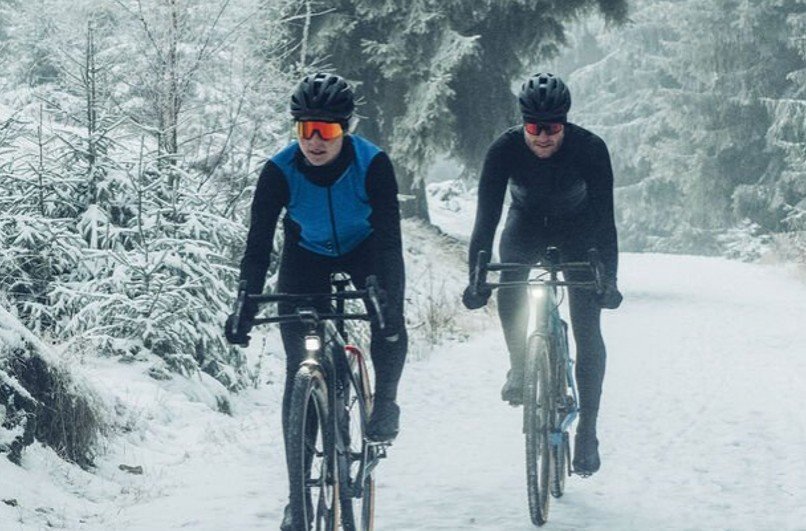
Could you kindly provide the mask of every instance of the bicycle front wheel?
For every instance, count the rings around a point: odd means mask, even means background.
[[[374,470],[367,468],[368,461],[372,459],[374,450],[368,445],[364,435],[371,408],[371,388],[366,364],[360,351],[347,351],[350,370],[350,384],[345,392],[347,425],[346,453],[343,467],[340,471],[342,475],[341,505],[343,526],[346,531],[371,531],[374,526],[374,509],[375,487]]]
[[[302,366],[295,377],[290,406],[287,447],[290,489],[290,504],[295,527],[302,529],[314,529],[318,531],[332,531],[338,528],[338,494],[339,486],[335,455],[334,432],[329,414],[327,385],[320,369],[314,366]]]
[[[525,368],[524,395],[524,428],[526,443],[526,471],[530,514],[532,522],[539,526],[547,522],[549,506],[549,485],[551,474],[551,454],[549,440],[551,425],[551,378],[548,346],[543,336],[533,335],[529,339]]]
[[[550,354],[554,387],[552,394],[552,432],[557,438],[551,446],[552,458],[551,493],[555,498],[561,497],[564,493],[566,479],[569,471],[569,449],[568,432],[562,429],[564,420],[574,407],[573,400],[568,391],[568,345],[565,325],[562,321],[562,328],[555,333],[552,352]]]
[[[552,396],[552,416],[553,420],[552,431],[557,438],[551,444],[552,460],[551,494],[558,499],[564,494],[566,479],[570,476],[571,464],[569,434],[567,429],[563,429],[563,422],[575,411],[576,407],[574,396],[569,393],[569,388],[572,384],[572,376],[568,340],[568,324],[557,316],[553,337],[552,348],[550,355],[554,388]]]

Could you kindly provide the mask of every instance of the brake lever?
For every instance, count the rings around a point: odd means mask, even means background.
[[[490,256],[489,252],[483,250],[479,251],[473,277],[473,289],[474,295],[478,295],[481,289],[487,282],[487,267],[490,260]]]
[[[596,289],[596,293],[600,295],[604,293],[605,289],[603,278],[603,268],[604,266],[597,248],[592,248],[588,250],[588,255],[592,270],[593,270]]]
[[[382,309],[380,299],[381,290],[378,284],[377,277],[374,275],[369,275],[366,280],[366,285],[367,295],[375,311],[378,320],[379,327],[382,331],[386,326],[385,320]]]
[[[240,323],[241,315],[242,315],[246,300],[246,281],[241,281],[239,285],[238,294],[236,300],[233,315],[234,313],[235,318],[231,325],[231,331],[234,336],[237,332],[237,329]]]
[[[248,284],[243,279],[239,284],[238,295],[236,300],[233,314],[235,315],[230,327],[230,332],[233,337],[236,337],[240,326],[241,317],[246,303],[247,295],[246,285]],[[239,343],[239,346],[244,347],[248,346],[248,342],[243,343]]]

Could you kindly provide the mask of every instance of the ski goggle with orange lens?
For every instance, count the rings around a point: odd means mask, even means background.
[[[529,122],[524,122],[524,128],[528,134],[538,136],[543,130],[550,136],[558,134],[563,128],[565,124],[558,122],[539,122],[535,123]]]
[[[296,124],[296,131],[299,138],[308,140],[312,138],[314,134],[318,132],[320,137],[324,140],[332,140],[341,136],[345,133],[341,124],[336,122],[314,121],[298,121]]]

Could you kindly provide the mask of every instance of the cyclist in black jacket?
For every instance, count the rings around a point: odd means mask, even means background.
[[[599,249],[604,262],[607,289],[599,296],[587,290],[568,290],[572,328],[577,348],[576,376],[580,401],[580,416],[575,440],[574,469],[584,475],[590,475],[600,468],[596,423],[605,368],[606,352],[600,329],[600,308],[617,308],[623,299],[616,286],[618,258],[617,237],[613,211],[613,176],[608,150],[603,140],[588,130],[566,121],[571,102],[569,89],[558,77],[546,73],[534,75],[523,84],[518,98],[524,124],[509,129],[493,142],[487,153],[479,183],[477,212],[469,250],[469,265],[472,276],[479,250],[490,251],[501,215],[506,189],[509,184],[511,201],[499,248],[500,261],[535,263],[548,246],[558,246],[563,261],[587,260],[587,250],[593,246]],[[498,309],[509,352],[511,368],[502,392],[502,399],[516,405],[522,401],[528,310],[526,289],[508,289],[498,291]],[[468,309],[476,309],[485,305],[491,293],[476,293],[470,285],[463,293],[463,302]],[[502,281],[526,280],[527,272],[502,272]],[[569,280],[588,280],[587,275],[568,273]]]
[[[372,328],[371,352],[376,378],[374,407],[367,428],[367,438],[388,442],[398,434],[399,410],[396,401],[398,383],[403,369],[408,343],[403,311],[405,283],[397,184],[390,159],[382,150],[364,138],[348,133],[354,108],[354,94],[347,82],[338,75],[319,73],[304,78],[293,93],[290,106],[299,138],[266,162],[258,181],[251,208],[251,220],[240,276],[250,294],[261,293],[269,265],[276,224],[283,209],[284,243],[280,260],[277,290],[283,293],[320,293],[330,291],[330,273],[341,271],[348,273],[357,287],[362,289],[368,275],[376,275],[387,294],[386,327],[380,331],[375,323]],[[305,355],[303,323],[282,324],[281,330],[286,356],[286,380],[283,404],[283,424],[285,429],[294,375]],[[235,318],[230,315],[226,328],[227,339],[234,344],[247,343],[257,308],[252,304],[244,309],[239,329],[233,335],[229,325]],[[281,314],[295,311],[291,304],[280,304]],[[287,517],[282,528],[294,528]]]

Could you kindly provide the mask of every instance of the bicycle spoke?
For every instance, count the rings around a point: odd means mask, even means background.
[[[369,389],[366,385],[366,372],[362,358],[353,351],[349,351],[348,356],[351,372],[350,384],[345,392],[349,395],[345,399],[349,438],[344,442],[350,445],[344,455],[347,470],[342,476],[342,523],[345,530],[369,531],[373,528],[374,510],[374,479],[373,472],[376,450],[366,441],[364,432],[368,416],[368,405],[365,401],[365,397],[370,396]]]

